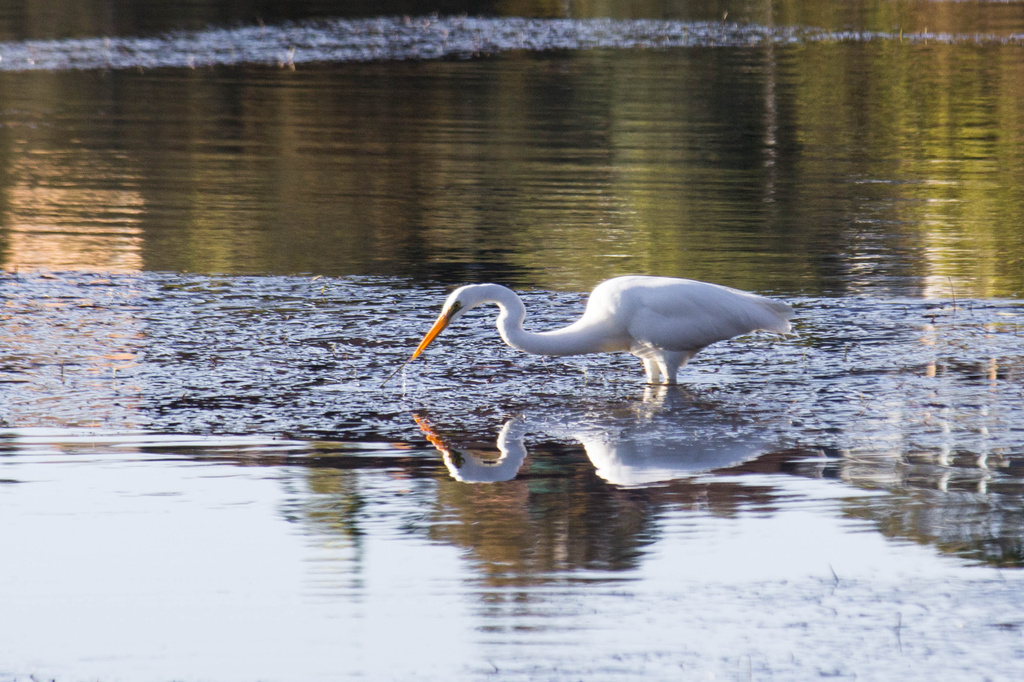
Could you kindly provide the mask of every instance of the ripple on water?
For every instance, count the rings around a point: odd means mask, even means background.
[[[155,68],[250,64],[289,65],[321,61],[348,62],[465,58],[511,51],[712,47],[742,47],[820,42],[892,40],[913,43],[1021,43],[1024,39],[1019,33],[1009,35],[856,31],[830,31],[807,27],[768,26],[724,21],[683,21],[644,19],[538,19],[515,17],[427,17],[382,17],[366,19],[339,19],[268,26],[252,26],[177,33],[146,37],[109,37],[0,43],[0,70],[18,71],[37,70]]]

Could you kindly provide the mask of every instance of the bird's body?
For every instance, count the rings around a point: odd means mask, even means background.
[[[703,348],[713,343],[756,330],[765,330],[781,333],[789,332],[792,309],[785,303],[727,287],[693,280],[646,276],[623,276],[604,281],[593,289],[581,318],[567,327],[547,332],[530,332],[523,329],[526,311],[521,299],[512,290],[497,284],[466,285],[456,290],[449,296],[439,317],[409,360],[415,359],[445,327],[470,309],[486,303],[498,304],[500,310],[496,325],[504,341],[510,346],[529,353],[556,356],[609,352],[628,352],[642,360],[649,383],[675,384],[678,369]]]

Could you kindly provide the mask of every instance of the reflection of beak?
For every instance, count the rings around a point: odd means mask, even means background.
[[[415,350],[410,358],[396,369],[381,385],[382,388],[410,362],[416,359],[429,344],[447,327],[456,311],[456,306],[443,311]]]
[[[449,324],[454,313],[454,308],[442,312],[431,328],[413,353],[408,362],[416,359],[421,353]]]
[[[448,448],[442,437],[436,433],[428,421],[424,418],[414,413],[412,416],[414,420],[428,440],[434,447],[443,453],[447,452]]]

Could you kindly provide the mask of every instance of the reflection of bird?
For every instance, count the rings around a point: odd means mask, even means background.
[[[718,414],[689,410],[683,412],[681,421],[674,412],[668,421],[653,423],[646,419],[625,418],[608,415],[592,423],[585,419],[570,426],[572,437],[581,443],[598,476],[611,484],[627,487],[641,487],[694,476],[706,472],[733,467],[759,456],[766,451],[770,440],[758,431],[736,429],[736,423],[720,421]],[[527,423],[521,416],[508,420],[499,433],[496,444],[500,454],[485,450],[455,447],[436,433],[426,419],[414,414],[414,419],[427,438],[441,454],[451,476],[457,481],[473,483],[491,483],[515,479],[528,454],[524,442]],[[565,433],[559,423],[554,432]],[[545,434],[552,435],[552,431],[541,426]]]
[[[636,423],[630,428],[616,430],[585,429],[574,435],[582,445],[598,476],[610,483],[626,487],[639,487],[694,476],[701,473],[730,468],[760,456],[768,450],[769,439],[755,432],[733,430],[733,424],[723,424],[695,419],[687,428],[674,430],[667,425]]]
[[[785,303],[719,285],[684,279],[644,276],[623,276],[602,282],[592,291],[582,318],[567,327],[547,332],[531,333],[522,328],[526,310],[519,296],[506,287],[493,284],[468,285],[458,288],[448,298],[439,317],[412,355],[412,361],[451,323],[473,308],[486,303],[496,303],[500,310],[496,326],[507,345],[529,353],[556,356],[606,352],[628,352],[642,359],[649,383],[675,384],[678,369],[703,348],[715,342],[760,329],[781,333],[789,332],[792,309]]]
[[[516,418],[508,420],[498,435],[497,444],[500,453],[498,457],[486,456],[480,451],[456,448],[448,444],[444,438],[435,432],[431,425],[425,418],[414,414],[413,418],[430,443],[442,454],[445,464],[454,479],[464,482],[497,482],[511,480],[515,478],[528,453],[523,443],[523,420]]]

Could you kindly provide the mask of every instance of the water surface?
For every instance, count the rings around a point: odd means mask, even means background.
[[[996,40],[804,39],[752,45],[725,35],[721,47],[579,50],[520,49],[467,60],[351,60],[263,66],[239,56],[212,68],[151,68],[129,58],[123,68],[4,73],[0,151],[6,160],[3,259],[6,269],[189,271],[244,274],[390,275],[458,282],[491,279],[521,286],[580,291],[613,274],[647,272],[696,277],[763,291],[811,295],[873,289],[900,294],[1018,296],[1021,289],[1021,185],[1024,136],[1019,116],[1020,45]],[[31,51],[79,53],[76,44],[51,40]],[[797,29],[738,26],[772,37]],[[156,49],[162,59],[189,52],[172,44]],[[512,30],[496,18],[482,24],[493,32]],[[265,30],[271,34],[315,29],[304,25]],[[220,46],[216,32],[187,34]],[[617,22],[614,30],[634,30],[636,23]]]
[[[125,14],[88,2],[75,12],[0,7],[0,642],[0,682],[40,679],[618,679],[963,678],[1019,679],[1024,673],[1020,601],[1024,441],[1024,231],[1021,21],[1018,3],[613,4],[605,11],[454,5],[439,12],[308,2],[270,11],[244,3],[165,4]],[[502,346],[485,311],[469,315],[384,388],[380,382],[406,359],[454,284],[491,279],[522,291],[534,330],[571,322],[595,282],[626,272],[696,277],[774,295],[795,305],[795,336],[752,335],[707,349],[682,371],[678,389],[646,387],[634,357],[537,358]]]

